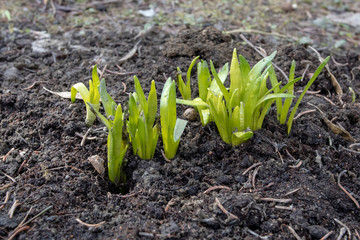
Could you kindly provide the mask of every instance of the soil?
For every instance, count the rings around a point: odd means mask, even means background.
[[[333,55],[329,66],[344,92],[343,96],[338,96],[327,72],[323,70],[300,105],[298,113],[314,109],[313,104],[322,111],[324,116],[318,110],[306,113],[295,120],[290,136],[286,132],[286,128],[276,121],[276,109],[272,108],[264,123],[263,129],[256,131],[253,138],[240,146],[232,147],[222,141],[213,122],[203,129],[198,119],[188,124],[181,140],[177,155],[172,161],[166,161],[161,153],[162,143],[160,139],[154,158],[150,160],[141,160],[128,151],[125,171],[127,175],[126,193],[121,193],[108,179],[106,173],[100,175],[87,159],[95,154],[106,160],[106,131],[100,122],[96,121],[84,145],[81,145],[82,137],[88,130],[84,122],[85,108],[81,99],[74,103],[46,91],[43,87],[59,92],[69,91],[73,83],[89,81],[94,63],[101,70],[105,68],[111,71],[104,74],[110,95],[126,108],[129,93],[133,91],[133,75],[138,76],[146,94],[154,78],[159,98],[166,77],[176,78],[177,66],[185,73],[192,59],[196,56],[208,61],[212,60],[217,68],[229,61],[234,47],[253,65],[262,58],[252,47],[243,43],[238,34],[226,35],[212,26],[204,27],[178,26],[177,34],[165,27],[155,26],[139,36],[136,28],[126,29],[95,27],[68,30],[44,36],[43,28],[35,23],[18,21],[15,25],[25,24],[30,31],[15,30],[11,33],[6,29],[1,29],[0,42],[0,168],[0,200],[6,203],[0,205],[0,236],[4,239],[14,234],[14,230],[28,214],[26,228],[15,234],[18,239],[295,239],[296,234],[303,239],[319,239],[331,231],[329,239],[337,239],[341,228],[346,227],[348,239],[359,239],[360,209],[340,187],[345,188],[355,200],[360,201],[360,148],[350,138],[332,131],[327,120],[347,130],[355,141],[360,139],[360,107],[358,98],[353,102],[349,87],[360,90],[360,51],[354,47],[335,53],[327,48],[318,51],[323,57]],[[274,62],[288,74],[292,59],[297,62],[296,76],[301,76],[309,63],[304,81],[297,83],[295,90],[297,96],[319,64],[316,54],[306,46],[269,36],[244,34],[253,44],[260,47],[269,54],[276,50],[277,54]],[[132,57],[122,62],[118,61],[129,52],[140,39],[137,50]],[[194,70],[192,83],[193,97],[197,96]],[[187,107],[177,105],[178,117]],[[85,225],[76,219],[98,226]],[[9,211],[16,206],[12,218]]]

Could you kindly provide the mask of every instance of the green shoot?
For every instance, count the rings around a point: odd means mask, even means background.
[[[130,135],[130,141],[132,142],[133,152],[134,154],[138,154],[139,157],[143,159],[150,159],[154,157],[155,150],[159,135],[159,128],[157,123],[154,125],[155,121],[157,109],[157,98],[155,85],[155,81],[151,81],[151,88],[147,102],[139,81],[135,75],[134,79],[136,92],[130,95],[129,104],[129,119],[127,123],[127,129]]]
[[[292,99],[286,99],[283,105],[281,100],[277,99],[276,105],[278,118],[281,125],[287,123],[287,133],[290,133],[294,117],[301,102],[303,97],[316,79],[322,70],[326,65],[331,57],[327,57],[319,66],[309,81],[300,95],[289,116],[289,110],[292,103]],[[270,81],[274,89],[274,93],[284,93],[286,90],[288,94],[293,94],[294,90],[294,85],[297,81],[301,80],[301,77],[294,79],[295,66],[295,62],[293,60],[290,71],[289,81],[284,87],[280,89],[274,69],[271,65],[269,72]]]
[[[98,116],[100,120],[104,123],[108,130],[107,148],[108,156],[108,171],[109,179],[113,182],[118,186],[126,182],[126,176],[123,170],[124,162],[124,157],[128,148],[128,144],[126,139],[123,135],[123,126],[124,116],[121,105],[117,105],[107,92],[106,89],[105,80],[103,79],[100,84],[99,88],[103,106],[106,113],[106,117],[101,114],[92,103],[88,102],[87,103],[92,111]]]
[[[95,65],[92,71],[92,80],[89,80],[89,91],[84,84],[80,82],[75,84],[71,87],[71,101],[75,103],[75,99],[77,92],[79,92],[86,106],[86,117],[85,122],[87,126],[92,126],[96,118],[96,116],[91,110],[88,104],[86,103],[88,102],[92,104],[94,109],[98,111],[100,106],[100,94],[98,88],[100,84],[99,78],[97,72],[97,66]]]
[[[176,95],[175,82],[169,77],[166,82],[162,91],[160,102],[160,115],[162,136],[165,154],[168,159],[173,159],[175,156],[177,151],[181,136],[187,124],[187,120],[179,119],[176,116]]]
[[[191,83],[190,79],[191,77],[191,73],[192,69],[196,62],[199,57],[198,55],[193,61],[192,61],[188,69],[186,77],[187,80],[186,85],[182,78],[181,73],[181,71],[179,67],[177,69],[178,72],[177,77],[177,82],[179,90],[184,99],[189,100],[191,99]]]
[[[224,71],[220,71],[221,75],[216,71],[212,61],[210,61],[211,70],[214,80],[210,86],[206,100],[197,97],[193,101],[177,99],[177,103],[188,105],[203,109],[208,109],[210,115],[214,120],[222,139],[227,143],[233,145],[237,145],[243,143],[253,136],[253,131],[261,128],[265,117],[274,101],[284,98],[293,98],[293,94],[278,92],[271,93],[281,84],[279,82],[270,90],[266,88],[266,83],[271,66],[271,61],[275,56],[276,52],[258,62],[255,66],[251,69],[247,61],[243,56],[239,55],[240,63],[238,60],[236,49],[234,49],[230,70],[230,88],[226,88],[224,84],[228,70],[224,75]]]
[[[349,91],[351,92],[352,96],[352,103],[355,103],[356,99],[356,94],[354,90],[352,89],[354,88],[349,87]]]

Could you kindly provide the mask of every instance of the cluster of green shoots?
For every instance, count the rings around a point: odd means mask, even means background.
[[[187,83],[182,80],[181,73],[178,74],[178,79],[179,91],[184,99],[177,99],[177,103],[192,106],[196,108],[199,114],[203,126],[214,120],[223,141],[232,145],[237,145],[246,141],[252,137],[255,130],[261,129],[265,117],[268,113],[273,103],[276,101],[277,117],[281,125],[287,123],[287,132],[290,133],[295,114],[302,99],[305,94],[329,60],[329,57],[324,60],[317,69],[305,87],[289,115],[289,111],[294,98],[294,84],[302,78],[294,78],[295,68],[295,63],[293,60],[290,71],[289,80],[281,89],[280,87],[281,83],[277,79],[274,68],[271,61],[275,58],[276,52],[275,52],[259,61],[252,69],[247,61],[242,55],[237,56],[236,49],[234,49],[230,69],[230,75],[228,64],[225,64],[218,73],[210,60],[210,71],[206,61],[200,61],[197,65],[197,76],[199,92],[199,96],[191,101],[190,75],[197,57],[190,65],[187,72]],[[230,86],[226,88],[224,84],[229,73],[230,77]],[[266,87],[271,84],[270,90]],[[269,78],[271,83],[266,82]]]
[[[131,142],[133,153],[138,155],[141,159],[152,159],[154,155],[160,133],[160,127],[156,120],[158,107],[155,81],[151,81],[151,87],[147,100],[139,81],[135,75],[134,79],[135,91],[129,95],[128,108],[127,114],[123,112],[121,104],[117,104],[108,93],[106,87],[105,79],[99,80],[97,72],[97,67],[95,66],[92,73],[92,80],[89,81],[89,91],[83,83],[77,83],[71,87],[71,99],[74,103],[78,91],[85,103],[87,112],[85,121],[88,127],[92,125],[97,116],[108,129],[107,149],[108,157],[108,171],[109,179],[117,185],[120,186],[126,182],[126,176],[123,170],[125,154]],[[165,155],[169,160],[175,157],[179,144],[181,136],[187,124],[187,120],[178,119],[176,115],[176,93],[175,82],[170,77],[166,82],[164,86],[160,101],[160,112],[161,132],[164,148]],[[100,113],[100,100],[101,102],[106,116]],[[128,119],[124,118],[128,115]]]
[[[234,146],[249,140],[253,135],[253,131],[261,129],[264,119],[275,102],[277,113],[277,118],[281,124],[287,124],[288,133],[290,133],[295,114],[304,95],[328,62],[329,57],[324,60],[315,72],[294,105],[289,115],[290,110],[294,97],[294,84],[302,78],[294,78],[295,64],[293,60],[290,71],[289,81],[281,88],[271,61],[275,58],[276,52],[260,61],[252,68],[242,55],[237,56],[236,49],[234,49],[229,73],[229,65],[225,64],[218,72],[210,60],[210,70],[206,61],[201,60],[197,64],[197,76],[199,96],[191,100],[191,89],[190,85],[191,73],[199,57],[195,58],[191,63],[186,74],[186,83],[182,78],[180,69],[178,67],[177,84],[183,99],[177,99],[175,81],[168,78],[163,88],[160,100],[160,128],[157,120],[158,104],[155,81],[151,81],[151,87],[147,99],[136,75],[134,79],[135,91],[129,95],[127,115],[123,111],[121,105],[116,103],[106,90],[105,79],[99,80],[96,65],[93,69],[92,78],[89,82],[89,91],[83,83],[76,83],[71,89],[71,100],[75,102],[75,97],[78,91],[84,100],[87,112],[85,121],[88,126],[92,125],[97,116],[105,125],[108,130],[107,150],[108,154],[108,174],[111,181],[118,185],[125,184],[126,176],[123,171],[124,157],[131,142],[133,153],[144,159],[153,159],[159,137],[161,133],[165,157],[171,159],[175,157],[181,137],[187,124],[186,120],[177,118],[176,109],[176,104],[185,104],[197,108],[203,127],[214,121],[223,141]],[[100,100],[106,115],[100,114]],[[228,74],[230,79],[229,87],[225,86]]]

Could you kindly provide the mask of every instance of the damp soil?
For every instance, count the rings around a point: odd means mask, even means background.
[[[336,61],[348,64],[338,66],[331,61],[329,66],[345,92],[339,99],[326,71],[322,72],[303,100],[298,112],[315,109],[308,102],[318,107],[326,116],[321,115],[319,111],[307,113],[296,119],[290,135],[286,134],[286,128],[277,122],[275,109],[271,109],[262,129],[256,132],[250,141],[239,146],[231,147],[222,141],[213,122],[203,129],[198,119],[188,124],[181,140],[177,155],[172,161],[166,161],[161,153],[162,144],[160,139],[154,158],[150,160],[141,160],[128,151],[125,171],[128,179],[125,193],[121,193],[108,179],[106,175],[96,172],[87,158],[95,154],[106,160],[106,133],[102,124],[97,120],[84,145],[81,145],[82,137],[88,130],[84,122],[85,108],[81,99],[74,103],[45,91],[43,87],[57,92],[68,91],[75,82],[87,82],[90,78],[91,68],[96,62],[100,71],[105,67],[112,72],[104,72],[109,94],[125,107],[129,92],[133,91],[133,74],[138,75],[145,92],[148,92],[151,80],[155,80],[159,97],[166,77],[175,78],[179,66],[184,73],[194,56],[213,61],[218,68],[229,61],[234,48],[248,59],[251,65],[262,58],[255,50],[242,42],[238,35],[225,35],[211,27],[200,29],[182,28],[176,36],[160,28],[155,27],[138,38],[137,32],[98,29],[74,30],[59,35],[43,36],[37,31],[25,32],[3,33],[0,39],[0,155],[4,156],[9,152],[5,160],[0,159],[1,202],[9,195],[7,203],[0,205],[0,236],[7,239],[29,212],[28,220],[36,216],[23,230],[16,235],[17,239],[261,239],[295,239],[289,227],[305,239],[319,239],[329,232],[333,232],[328,239],[336,239],[342,227],[335,219],[345,224],[354,235],[360,224],[360,210],[338,185],[339,175],[346,170],[341,176],[341,185],[360,202],[360,166],[358,146],[331,131],[324,117],[347,130],[354,139],[360,139],[360,106],[357,99],[354,104],[347,88],[360,89],[359,52],[349,49],[336,56]],[[316,54],[304,46],[279,41],[275,42],[268,37],[244,35],[269,54],[276,49],[277,55],[274,61],[285,73],[289,71],[292,59],[297,62],[296,75],[301,76],[309,63],[304,81],[297,84],[295,89],[297,96],[319,64]],[[136,54],[124,62],[118,62],[136,43],[140,40]],[[18,204],[11,219],[8,213],[16,200]],[[177,109],[179,117],[186,108],[179,105]],[[79,223],[77,219],[98,226],[89,226]],[[319,52],[323,57],[331,54],[325,50]],[[192,85],[196,87],[194,70]]]

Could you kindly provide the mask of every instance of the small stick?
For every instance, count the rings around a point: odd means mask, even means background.
[[[107,63],[101,72],[101,73],[99,77],[100,81],[101,80],[105,71],[107,67]]]
[[[171,207],[174,203],[174,199],[172,198],[167,204],[164,210],[166,212],[168,212],[170,208],[170,205]]]
[[[5,176],[9,178],[12,182],[16,183],[16,180],[12,177],[6,174],[4,174]]]
[[[15,238],[17,234],[21,232],[22,231],[27,230],[31,227],[29,226],[25,226],[21,228],[14,232],[8,239],[9,240],[11,240]]]
[[[31,206],[29,210],[22,221],[20,223],[15,229],[14,231],[15,231],[20,228],[24,226],[24,222],[25,222],[29,215],[32,210],[33,207]]]
[[[290,211],[294,210],[294,208],[291,204],[291,206],[287,206],[275,205],[276,210],[277,209],[286,210],[290,210]]]
[[[5,207],[5,205],[8,201],[10,197],[10,191],[7,191],[5,197],[4,201],[2,206],[0,206],[0,210]]]
[[[349,148],[358,147],[360,147],[360,143],[356,143],[349,145]]]
[[[295,120],[304,115],[310,113],[316,112],[316,109],[310,109],[312,110],[307,110],[299,113],[296,117],[292,118]]]
[[[48,81],[35,81],[34,83],[29,86],[25,88],[22,89],[24,90],[28,90],[32,89],[35,85],[42,83],[46,83]]]
[[[29,220],[22,225],[26,225],[30,223],[34,220],[41,216],[42,215],[47,211],[51,209],[53,207],[52,205],[46,208],[42,211]]]
[[[329,236],[333,234],[333,231],[331,231],[329,232],[323,236],[320,240],[326,240]]]
[[[206,194],[214,190],[223,189],[225,189],[231,191],[231,188],[226,186],[214,186],[212,187],[211,187],[203,192],[205,194]]]
[[[283,196],[287,196],[292,194],[295,193],[301,189],[302,188],[297,188],[297,189],[290,191]]]
[[[359,240],[360,240],[360,236],[357,230],[355,228],[355,233]]]
[[[138,73],[139,72],[117,72],[106,69],[105,70],[106,72],[121,76],[130,75]]]
[[[340,230],[339,236],[338,236],[337,240],[342,240],[342,238],[346,232],[346,230],[343,226]]]
[[[333,219],[339,224],[345,228],[348,233],[349,237],[350,240],[351,238],[351,232],[349,228],[343,223],[339,220],[335,218]]]
[[[297,240],[302,240],[302,239],[291,226],[287,226],[289,230],[293,235],[296,239]]]
[[[252,185],[255,191],[256,191],[256,180],[255,182],[256,176],[259,170],[262,166],[258,166],[254,171],[252,178]]]
[[[341,185],[340,180],[342,175],[348,171],[346,170],[342,171],[338,176],[338,185],[345,193],[354,203],[359,210],[360,206],[356,199]]]
[[[18,200],[15,200],[12,206],[9,210],[8,215],[9,213],[9,215],[10,220],[13,216],[17,206],[21,205]]]
[[[4,163],[7,158],[8,156],[9,158],[9,156],[15,149],[16,148],[11,148],[9,152],[5,155],[4,155],[2,160]]]
[[[318,94],[316,94],[314,95],[322,98],[324,98],[324,100],[325,100],[331,104],[331,105],[336,106],[336,104],[328,98],[325,96]]]
[[[295,41],[297,41],[297,39],[291,36],[284,35],[276,32],[267,32],[259,30],[253,29],[237,29],[233,30],[225,31],[226,34],[241,33],[253,33],[257,34],[270,36],[274,36],[282,38],[291,39]]]
[[[166,161],[170,163],[171,162],[166,156],[163,150],[161,150],[161,153],[165,160]]]
[[[345,150],[352,153],[356,154],[360,154],[360,152],[358,151],[357,151],[343,147],[341,145],[341,149],[344,150]]]
[[[251,166],[242,173],[242,175],[246,175],[247,173],[248,172],[252,169],[260,165],[263,165],[261,164],[263,163],[259,162],[257,163],[256,163]]]
[[[92,129],[92,127],[90,127],[86,132],[83,137],[80,145],[83,147],[87,138],[88,135]]]
[[[9,183],[4,185],[0,187],[0,190],[3,190],[13,185],[14,183],[15,182],[11,182]]]
[[[288,166],[291,168],[298,168],[302,165],[303,161],[301,159],[297,164],[293,166]]]
[[[122,198],[127,198],[132,197],[138,194],[139,193],[141,192],[135,192],[135,193],[124,195],[119,197]]]
[[[336,66],[340,66],[340,67],[349,65],[349,63],[345,63],[345,64],[337,62],[333,56],[331,56],[332,61],[333,61]]]
[[[322,91],[321,90],[315,91],[311,91],[309,90],[305,93],[310,94],[312,95],[313,93],[313,95],[318,94]],[[296,92],[301,93],[303,92],[303,90],[299,90]]]
[[[105,221],[99,222],[101,223],[93,224],[86,223],[82,221],[78,218],[75,219],[75,220],[82,225],[89,227],[96,228],[100,227],[101,226],[106,223]]]
[[[215,198],[216,203],[223,213],[227,215],[229,219],[237,219],[239,218],[235,215],[227,211],[220,202],[218,198]]]
[[[288,203],[292,201],[292,199],[284,199],[268,198],[260,198],[260,200],[264,201],[268,201],[282,203]]]
[[[262,236],[253,231],[249,229],[246,230],[249,232],[249,233],[257,238],[264,240],[268,240],[271,235],[269,236]]]
[[[84,138],[84,135],[81,134],[77,132],[75,132],[75,135],[79,137]],[[96,137],[88,137],[85,139],[90,140],[95,140],[98,138]]]
[[[125,83],[123,82],[122,81],[123,87],[124,87],[123,92],[126,93],[127,88]]]

